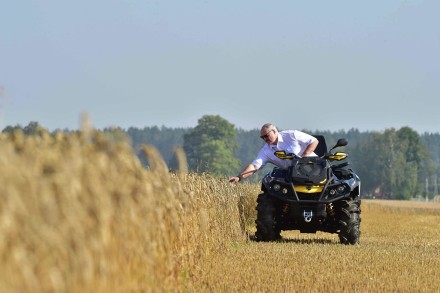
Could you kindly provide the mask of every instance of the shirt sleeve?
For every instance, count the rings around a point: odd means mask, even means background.
[[[296,130],[292,132],[294,137],[295,138],[300,146],[301,150],[299,155],[302,156],[306,148],[312,143],[317,140],[314,136],[308,134],[301,131]],[[314,152],[310,155],[312,156],[316,156],[316,154]]]
[[[311,135],[308,134],[301,131],[296,130],[292,132],[294,137],[301,145],[306,146],[310,145],[312,143],[317,139]]]
[[[263,167],[268,161],[268,157],[266,153],[265,154],[264,146],[260,151],[255,159],[255,160],[251,161],[253,162],[251,163],[259,168]]]

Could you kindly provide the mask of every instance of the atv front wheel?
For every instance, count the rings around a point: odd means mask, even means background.
[[[361,220],[360,215],[361,211],[360,207],[361,201],[359,200],[342,200],[339,210],[339,219],[340,227],[339,238],[341,244],[359,244],[360,233],[360,224]]]
[[[274,241],[281,238],[280,229],[276,229],[276,217],[275,219],[276,212],[276,208],[274,203],[272,199],[263,193],[258,196],[257,201],[257,206],[256,208],[257,212],[256,227],[256,231],[255,236],[257,241]]]

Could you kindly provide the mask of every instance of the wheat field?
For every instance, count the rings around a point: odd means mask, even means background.
[[[282,233],[283,240],[271,243],[253,242],[256,197],[260,186],[245,183],[232,185],[225,179],[188,173],[184,156],[181,150],[177,150],[180,166],[179,172],[170,173],[157,150],[149,146],[143,148],[149,163],[150,168],[144,169],[133,151],[127,138],[86,129],[80,132],[50,134],[43,132],[37,136],[25,136],[20,132],[0,135],[0,255],[2,262],[0,269],[0,292],[281,292],[440,292],[440,207],[432,203],[398,203],[364,200],[362,204],[361,243],[355,246],[340,245],[337,235],[324,233],[304,234],[288,231]]]

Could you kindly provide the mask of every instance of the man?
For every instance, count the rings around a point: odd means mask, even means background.
[[[290,165],[290,160],[279,159],[274,155],[275,151],[284,151],[287,153],[292,153],[300,157],[311,156],[317,156],[314,152],[318,144],[318,140],[314,137],[306,133],[296,130],[289,130],[278,132],[277,128],[272,123],[267,123],[262,126],[260,133],[261,137],[267,143],[263,146],[255,160],[246,167],[238,176],[234,176],[229,179],[229,182],[238,182],[252,175],[253,174],[267,163],[271,163],[282,169],[287,169]]]

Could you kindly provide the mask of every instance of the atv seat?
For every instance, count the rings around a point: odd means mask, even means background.
[[[313,135],[314,137],[318,139],[318,145],[314,151],[315,154],[320,157],[327,153],[327,147],[324,136],[320,135]]]

